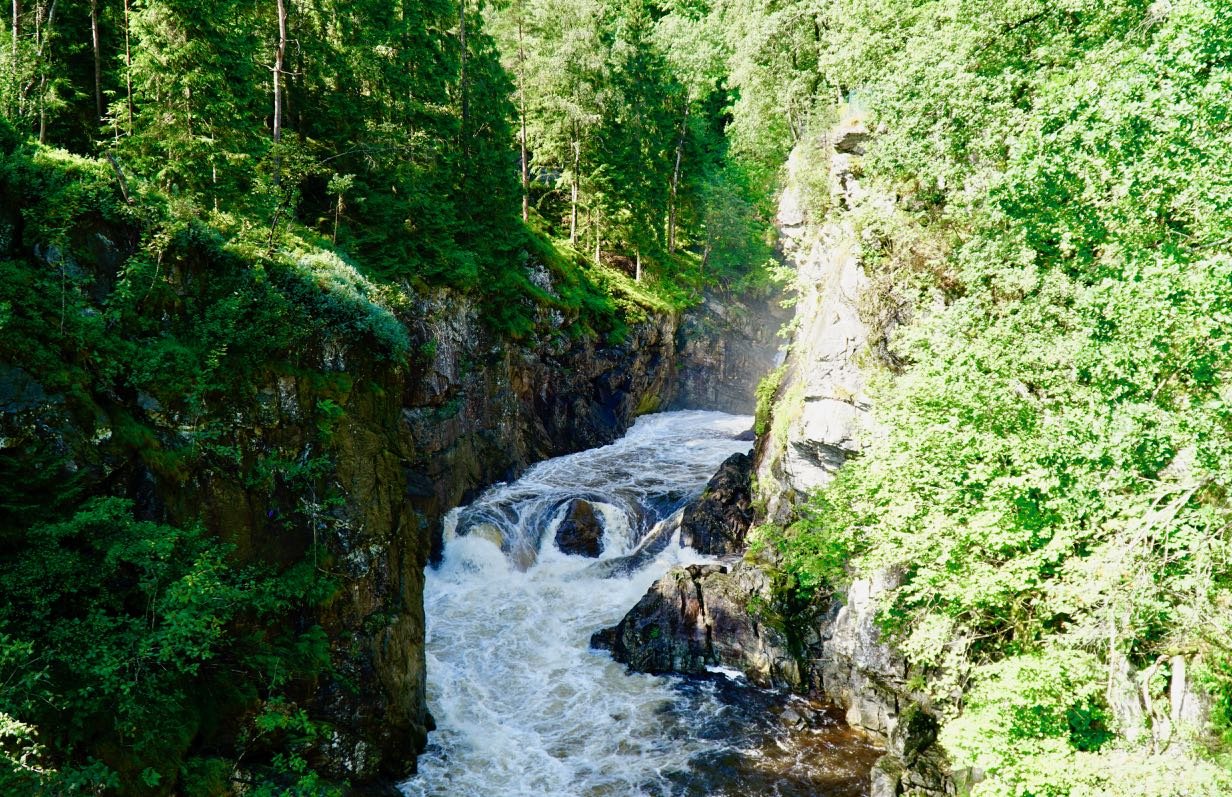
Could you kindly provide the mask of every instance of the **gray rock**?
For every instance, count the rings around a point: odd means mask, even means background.
[[[819,226],[802,228],[784,239],[783,255],[796,269],[796,330],[791,342],[788,369],[773,412],[787,416],[787,422],[772,424],[785,430],[783,439],[760,442],[756,473],[767,508],[767,520],[788,522],[794,505],[831,480],[838,466],[860,451],[859,432],[870,405],[865,390],[866,380],[858,364],[859,355],[867,349],[870,332],[860,313],[860,296],[869,283],[861,261],[861,243],[850,220],[840,215]],[[841,194],[835,205],[851,203],[859,182],[840,166],[843,156],[837,156],[831,176],[835,191]],[[803,168],[801,159],[794,155],[788,169]],[[802,200],[786,193],[782,201],[788,204]],[[798,210],[785,207],[780,214],[794,217]]]
[[[891,753],[883,756],[875,763],[870,776],[870,797],[898,797],[901,793],[900,788],[905,772],[905,767],[900,759]]]
[[[752,413],[755,388],[762,376],[774,368],[782,341],[775,334],[789,316],[779,304],[777,296],[761,300],[736,300],[726,293],[707,293],[704,303],[683,313],[677,333],[677,394],[669,406],[674,409],[695,408],[740,413]]]
[[[800,686],[800,667],[791,652],[785,635],[750,612],[750,603],[768,596],[768,583],[762,571],[739,563],[732,572],[722,565],[693,565],[673,569],[653,585],[634,608],[616,626],[594,634],[591,646],[612,650],[613,658],[640,672],[702,674],[708,666],[722,665],[743,671],[750,681],[761,686]]]
[[[834,134],[833,141],[834,150],[839,153],[861,155],[865,153],[865,146],[871,137],[870,132],[863,124],[840,127]]]

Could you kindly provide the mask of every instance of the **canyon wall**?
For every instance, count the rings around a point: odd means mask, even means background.
[[[309,560],[337,589],[322,605],[300,607],[292,633],[311,646],[318,627],[324,630],[331,667],[317,682],[294,684],[291,697],[329,725],[329,735],[311,755],[313,766],[356,787],[382,792],[410,772],[433,724],[425,705],[423,570],[440,551],[442,517],[490,484],[514,478],[534,461],[614,441],[639,414],[667,408],[703,407],[751,412],[752,386],[774,363],[776,325],[756,318],[769,304],[752,307],[716,293],[684,315],[646,310],[618,340],[577,333],[558,312],[543,308],[531,336],[515,342],[491,329],[472,298],[446,289],[405,291],[381,323],[404,330],[410,344],[397,357],[350,317],[322,321],[322,334],[294,351],[271,340],[267,360],[240,360],[243,388],[193,398],[170,391],[155,397],[101,374],[71,391],[52,385],[41,361],[0,365],[0,454],[35,444],[56,454],[60,474],[49,483],[72,483],[78,495],[119,495],[131,498],[138,517],[178,525],[200,524],[232,545],[236,564],[261,563],[278,569]],[[38,246],[3,254],[31,258],[91,286],[82,314],[104,315],[138,231],[83,224],[71,249]],[[164,341],[181,334],[178,319],[209,310],[219,279],[255,280],[257,270],[206,249],[184,257],[158,273],[157,287],[168,297],[162,320]],[[363,281],[335,263],[328,278],[345,277],[344,290]],[[551,278],[540,268],[530,275],[551,290]]]
[[[869,408],[862,358],[870,356],[870,329],[862,303],[868,280],[862,264],[860,232],[851,209],[858,203],[890,202],[866,194],[859,181],[859,161],[868,132],[850,124],[818,140],[802,142],[792,156],[778,218],[783,259],[795,270],[796,299],[787,356],[745,480],[750,490],[744,495],[709,491],[691,510],[694,517],[729,519],[723,537],[740,543],[704,552],[722,555],[719,564],[674,569],[659,580],[617,626],[599,633],[593,642],[638,671],[702,674],[713,664],[737,668],[758,685],[784,687],[818,696],[845,709],[848,724],[881,740],[887,750],[872,772],[873,797],[952,794],[958,786],[936,741],[938,724],[909,688],[907,661],[881,639],[874,621],[878,594],[888,588],[892,574],[860,579],[824,606],[784,607],[775,583],[776,554],[769,546],[744,548],[746,530],[762,523],[789,524],[803,499],[827,484],[846,459],[859,454]],[[827,162],[828,196],[809,195],[804,186],[817,184],[816,176],[801,172]],[[750,503],[757,511],[746,517],[732,510]],[[704,537],[686,523],[684,538]]]

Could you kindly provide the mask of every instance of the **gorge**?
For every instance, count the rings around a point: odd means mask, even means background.
[[[429,701],[438,725],[416,777],[402,787],[408,795],[504,794],[861,795],[875,751],[817,708],[753,687],[730,671],[692,682],[626,674],[625,668],[586,648],[592,631],[617,619],[670,563],[699,558],[679,544],[680,509],[697,495],[718,461],[751,445],[737,439],[751,418],[699,412],[671,412],[642,417],[623,438],[611,445],[534,465],[520,480],[493,489],[449,518],[444,563],[429,573],[427,586]],[[553,535],[577,495],[593,503],[603,527],[603,552],[597,560],[560,552]]]
[[[0,44],[0,795],[240,797],[817,794],[842,797],[1219,797],[1232,791],[1232,4],[1201,0],[14,0]]]

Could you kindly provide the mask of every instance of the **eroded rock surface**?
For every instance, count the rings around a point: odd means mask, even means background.
[[[679,353],[678,394],[670,406],[674,409],[706,409],[749,414],[753,412],[755,388],[759,380],[779,363],[782,341],[776,333],[790,316],[775,299],[738,301],[723,293],[712,292],[707,294],[702,304],[683,313],[677,333]]]
[[[691,547],[704,554],[713,555],[737,554],[743,551],[745,538],[753,518],[750,485],[753,458],[746,454],[734,454],[722,464],[699,498],[689,504],[684,510],[681,523],[681,545]]]
[[[639,672],[701,674],[713,665],[739,669],[755,684],[768,686],[799,682],[799,672],[785,636],[749,611],[749,600],[768,594],[768,584],[761,570],[737,564],[730,570],[726,565],[693,565],[675,568],[659,579],[617,625],[594,634],[591,645],[611,650],[614,659]]]
[[[775,411],[782,434],[759,440],[757,475],[769,519],[780,523],[790,516],[792,507],[812,491],[828,483],[838,468],[860,450],[859,429],[870,406],[858,357],[868,344],[869,329],[860,312],[860,297],[868,282],[861,260],[861,242],[851,219],[838,213],[821,225],[810,224],[799,193],[788,189],[780,201],[779,220],[784,258],[796,268],[797,297],[794,333]],[[851,154],[835,152],[831,156],[832,204],[845,207],[862,194]],[[797,152],[788,167],[797,169],[802,160]]]
[[[696,673],[714,664],[740,669],[756,683],[805,691],[841,707],[849,725],[882,741],[887,751],[870,774],[873,797],[935,797],[956,792],[944,751],[936,744],[937,724],[908,688],[908,662],[881,639],[875,620],[878,596],[895,584],[892,572],[857,580],[827,607],[777,607],[768,577],[774,562],[737,561],[730,555],[728,565],[678,568],[659,580],[618,625],[597,634],[594,642],[612,649],[614,658],[642,671]],[[813,223],[799,193],[788,190],[782,198],[779,216],[785,259],[797,269],[796,327],[770,426],[778,432],[758,438],[754,461],[759,512],[746,511],[743,497],[737,497],[736,462],[728,461],[704,496],[685,510],[681,540],[708,554],[742,554],[749,522],[790,523],[801,500],[830,481],[844,462],[861,452],[860,436],[869,407],[859,358],[869,350],[870,331],[860,311],[860,298],[868,283],[861,261],[861,241],[850,216],[840,212]],[[843,210],[872,200],[859,183],[859,161],[869,140],[868,131],[856,125],[810,146],[830,146],[832,206]],[[778,629],[792,628],[793,639]],[[791,169],[806,160],[796,156]]]

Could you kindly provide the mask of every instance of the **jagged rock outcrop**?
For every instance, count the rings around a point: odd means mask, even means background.
[[[593,647],[611,650],[614,659],[639,672],[701,674],[711,665],[739,668],[754,683],[764,686],[799,682],[800,676],[795,657],[790,653],[785,635],[750,612],[748,602],[751,596],[769,597],[769,586],[762,570],[737,564],[730,570],[726,565],[693,565],[675,568],[654,583],[636,606],[614,627],[597,632],[590,641]]]
[[[870,195],[860,183],[860,160],[872,135],[860,123],[847,123],[820,141],[800,146],[829,146],[831,212],[822,220],[810,220],[799,191],[787,190],[780,201],[779,225],[784,237],[784,256],[797,267],[797,329],[791,343],[791,354],[774,409],[775,424],[785,431],[780,439],[759,439],[756,468],[761,500],[768,522],[789,522],[796,503],[828,482],[847,459],[859,454],[870,406],[860,359],[869,355],[872,332],[862,309],[870,286],[861,261],[863,244],[849,210],[859,206],[888,207],[893,200]],[[878,596],[894,585],[894,573],[882,573],[855,581],[833,600],[829,611],[815,619],[795,618],[805,625],[801,663],[811,690],[845,709],[848,724],[883,739],[888,749],[871,776],[874,797],[951,794],[955,788],[943,751],[935,744],[937,722],[919,705],[908,685],[908,662],[881,638],[875,619]],[[805,160],[798,149],[788,167],[792,170]]]
[[[621,436],[639,413],[681,403],[678,376],[680,370],[725,367],[726,361],[697,366],[689,358],[674,315],[656,315],[633,327],[621,345],[548,333],[525,345],[510,345],[485,329],[474,306],[463,296],[442,292],[423,298],[409,324],[415,350],[432,354],[384,392],[386,404],[359,409],[360,418],[373,411],[384,418],[381,435],[356,430],[343,436],[368,463],[384,463],[383,471],[357,495],[366,511],[383,507],[381,516],[351,525],[382,535],[374,544],[361,539],[342,542],[349,556],[363,565],[353,592],[356,608],[326,630],[358,655],[344,672],[361,692],[344,699],[342,690],[327,687],[322,693],[335,702],[328,713],[344,731],[331,747],[338,772],[354,780],[401,776],[413,762],[413,752],[421,750],[432,720],[426,713],[422,607],[423,567],[441,551],[443,515],[494,482],[510,480],[541,459],[605,444]]]
[[[753,518],[750,483],[753,459],[747,454],[737,453],[727,459],[712,478],[699,498],[690,503],[684,510],[680,526],[681,544],[708,555],[738,554],[743,551],[746,535]]]
[[[595,643],[612,648],[614,658],[642,671],[691,673],[716,663],[742,670],[758,683],[807,691],[841,706],[850,725],[881,739],[888,749],[870,776],[873,797],[952,794],[956,788],[943,751],[936,743],[937,721],[917,703],[908,686],[908,662],[882,640],[875,622],[877,596],[893,585],[892,573],[854,582],[843,595],[836,595],[828,611],[796,614],[784,621],[767,575],[774,563],[741,561],[726,567],[677,568],[659,581],[616,627],[597,633]],[[868,283],[861,261],[861,242],[849,215],[838,211],[821,220],[811,219],[800,192],[789,188],[782,197],[779,216],[784,256],[798,270],[795,330],[773,410],[772,433],[758,438],[753,465],[760,509],[754,522],[789,523],[799,502],[830,480],[841,465],[861,450],[859,437],[869,406],[859,359],[869,348],[870,328],[861,314],[861,296]],[[843,209],[871,200],[859,184],[859,160],[870,137],[865,128],[851,125],[822,140],[799,145],[829,147],[832,208]],[[722,543],[742,541],[747,521],[742,511],[724,512],[697,502],[686,510],[681,539],[708,553],[740,553],[743,546],[728,547]],[[699,522],[695,534],[686,532],[690,512]],[[796,152],[788,169],[798,168],[806,159]],[[793,639],[779,630],[791,628]]]
[[[462,296],[442,291],[423,297],[406,322],[417,359],[404,368],[376,368],[359,348],[321,351],[321,368],[352,388],[331,396],[341,409],[341,422],[331,437],[334,472],[328,476],[345,502],[329,511],[317,530],[318,542],[336,553],[348,589],[317,619],[330,637],[337,678],[321,684],[315,698],[320,714],[330,720],[335,732],[322,754],[329,773],[361,783],[401,778],[410,770],[433,725],[426,709],[425,622],[422,606],[424,568],[441,544],[442,516],[488,484],[511,478],[540,459],[610,442],[624,432],[639,412],[671,400],[675,395],[676,319],[659,315],[633,328],[620,346],[547,335],[531,345],[510,345],[482,325],[477,308]],[[206,507],[207,526],[228,529],[242,548],[265,549],[274,535],[260,505],[226,474],[218,474],[193,491],[167,490],[163,500],[184,506],[186,518],[194,505]],[[271,435],[298,440],[291,447],[306,445],[320,394],[311,386],[321,380],[276,378],[262,394],[274,413],[251,423]]]
[[[795,318],[796,325],[775,410],[783,434],[759,441],[757,476],[769,518],[780,522],[790,515],[791,507],[808,493],[825,484],[842,463],[859,451],[858,429],[869,408],[864,377],[856,361],[868,342],[869,330],[860,313],[859,302],[867,281],[860,259],[860,243],[851,220],[837,213],[820,225],[809,221],[802,194],[791,180],[780,201],[779,222],[784,257],[795,266],[798,295]],[[831,153],[832,204],[843,207],[862,195],[852,154]],[[837,142],[853,141],[867,134],[850,131],[836,135]],[[800,167],[803,155],[798,149],[789,165],[789,171]],[[805,142],[801,146],[824,146],[824,142]]]
[[[567,554],[596,558],[603,552],[603,528],[591,503],[581,499],[574,499],[569,505],[555,535],[555,543],[558,549]]]

